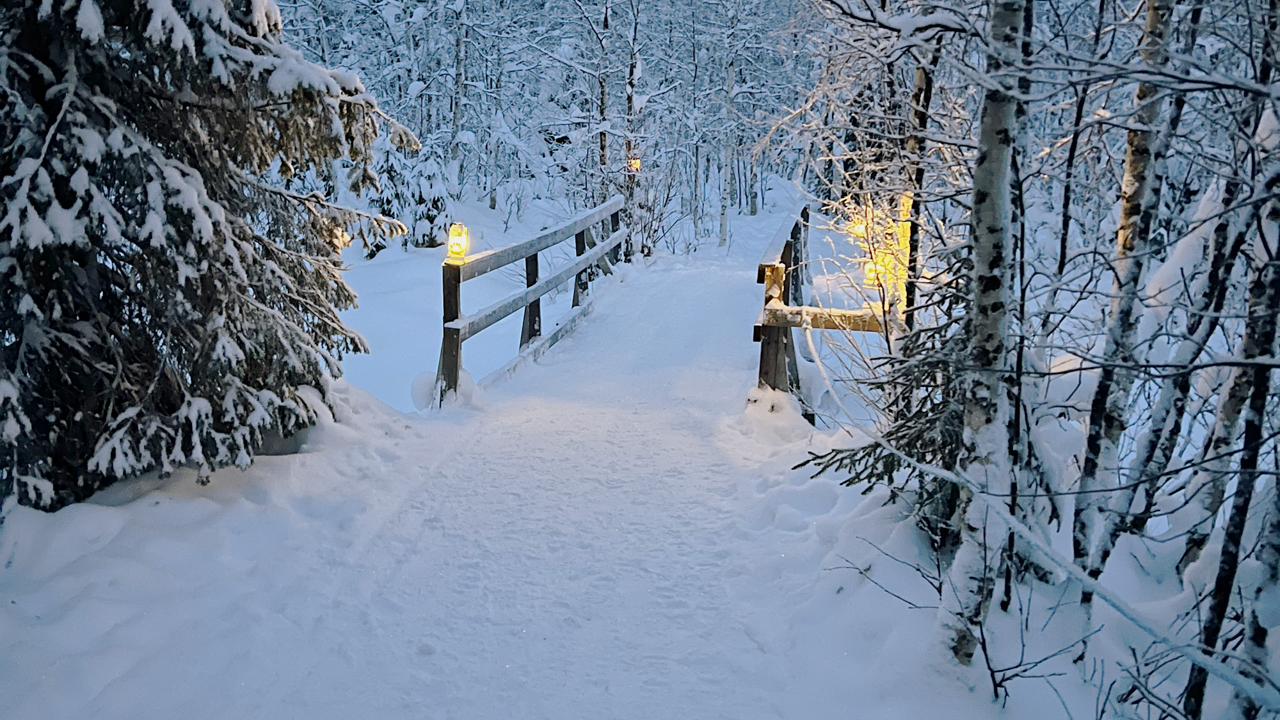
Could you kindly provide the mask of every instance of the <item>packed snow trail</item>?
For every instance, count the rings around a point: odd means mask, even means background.
[[[373,607],[374,648],[395,648],[385,672],[392,678],[367,701],[388,698],[388,708],[424,712],[442,701],[461,717],[664,717],[672,707],[699,708],[698,717],[768,717],[774,715],[761,691],[771,685],[760,654],[728,597],[725,573],[749,558],[735,557],[733,518],[725,499],[736,492],[738,472],[715,440],[724,407],[741,408],[750,377],[749,354],[726,367],[722,340],[750,333],[752,277],[743,292],[707,299],[697,265],[598,291],[598,314],[543,362],[489,392],[480,410],[446,412],[450,432],[436,438],[428,467],[401,469],[405,457],[421,458],[411,439],[383,449],[381,474],[417,476],[384,501],[332,580],[351,612]],[[683,316],[695,304],[731,312],[720,327],[702,329]],[[421,685],[398,678],[409,667],[422,667]]]
[[[898,592],[928,599],[922,579],[870,547],[910,558],[921,544],[895,506],[789,467],[847,437],[811,429],[781,396],[754,391],[758,354],[750,330],[762,298],[755,263],[785,214],[738,220],[733,247],[626,268],[596,285],[594,314],[541,360],[463,403],[423,414],[398,412],[344,381],[333,390],[334,417],[322,420],[299,455],[259,458],[248,472],[221,471],[203,488],[189,471],[123,483],[52,516],[18,507],[0,532],[0,717],[196,720],[397,718],[599,720],[1022,717],[1045,702],[1048,690],[1016,697],[1005,711],[991,705],[980,667],[961,673],[932,655],[932,615],[910,610],[850,570],[852,562]],[[393,328],[366,322],[375,350],[363,374],[404,397],[410,377],[428,365],[421,337],[401,326],[439,313],[419,310],[393,316]],[[423,268],[439,261],[401,254],[356,267],[352,276],[393,302],[397,288],[419,292]],[[463,359],[468,368],[505,361],[467,343]]]

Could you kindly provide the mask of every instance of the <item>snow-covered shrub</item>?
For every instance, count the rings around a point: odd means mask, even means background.
[[[313,423],[331,377],[338,375],[341,353],[365,350],[364,341],[340,322],[336,309],[352,306],[355,296],[341,278],[339,251],[357,233],[386,234],[394,223],[373,217],[363,228],[354,212],[271,185],[267,178],[306,173],[343,156],[353,162],[353,188],[374,180],[367,153],[381,116],[356,77],[315,66],[279,40],[280,13],[272,0],[84,0],[69,3],[16,0],[0,7],[0,373],[0,492],[15,492],[22,503],[50,510],[77,501],[122,478],[189,465],[207,472],[227,465],[247,466],[268,430],[288,435]],[[412,146],[417,141],[395,126],[396,140]]]

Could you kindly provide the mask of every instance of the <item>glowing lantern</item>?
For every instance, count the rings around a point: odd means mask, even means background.
[[[870,207],[855,209],[856,214],[862,216],[850,225],[849,230],[869,257],[864,268],[864,283],[866,287],[878,289],[885,304],[897,307],[899,312],[905,299],[906,282],[908,271],[909,247],[913,196],[908,192],[899,197],[896,219],[892,210],[879,210]]]
[[[469,235],[468,230],[465,225],[459,222],[453,222],[450,227],[448,233],[447,253],[449,258],[461,259],[465,257],[469,244]]]
[[[641,169],[641,161],[639,157],[631,157],[628,161],[628,167],[631,173],[638,173]]]

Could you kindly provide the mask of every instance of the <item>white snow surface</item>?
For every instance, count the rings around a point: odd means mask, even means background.
[[[324,417],[298,455],[259,458],[248,471],[218,471],[203,488],[188,471],[119,484],[87,502],[49,515],[17,507],[0,530],[0,715],[9,720],[45,718],[385,718],[532,719],[973,718],[1065,716],[1047,684],[1027,680],[1004,706],[993,702],[984,667],[960,668],[938,650],[933,610],[908,608],[852,569],[851,563],[894,592],[928,603],[931,590],[914,571],[882,555],[916,558],[921,543],[902,506],[790,467],[813,452],[852,441],[847,434],[812,430],[784,397],[755,390],[758,351],[750,331],[762,298],[755,263],[786,213],[736,219],[732,247],[626,267],[595,285],[595,313],[542,359],[462,404],[421,414],[406,413],[412,376],[435,367],[439,327],[439,251],[389,251],[354,268],[350,276],[367,304],[348,318],[374,347],[333,390],[334,417]],[[500,366],[514,350],[518,325],[501,324],[481,334],[507,337],[463,353],[469,369]],[[1077,708],[1092,701],[1078,681],[1058,680]],[[468,296],[463,306],[481,307],[502,294]]]

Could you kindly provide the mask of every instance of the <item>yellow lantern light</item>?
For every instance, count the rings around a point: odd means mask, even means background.
[[[641,161],[639,157],[631,157],[628,161],[628,167],[631,173],[638,173],[641,169]]]
[[[455,222],[451,224],[448,233],[447,252],[450,259],[461,259],[465,257],[469,246],[469,232],[465,225],[460,222]]]
[[[878,290],[884,302],[901,310],[904,301],[908,268],[909,246],[913,200],[912,193],[908,191],[899,196],[895,207],[854,207],[855,220],[849,225],[849,232],[868,256],[864,266],[864,286]]]

